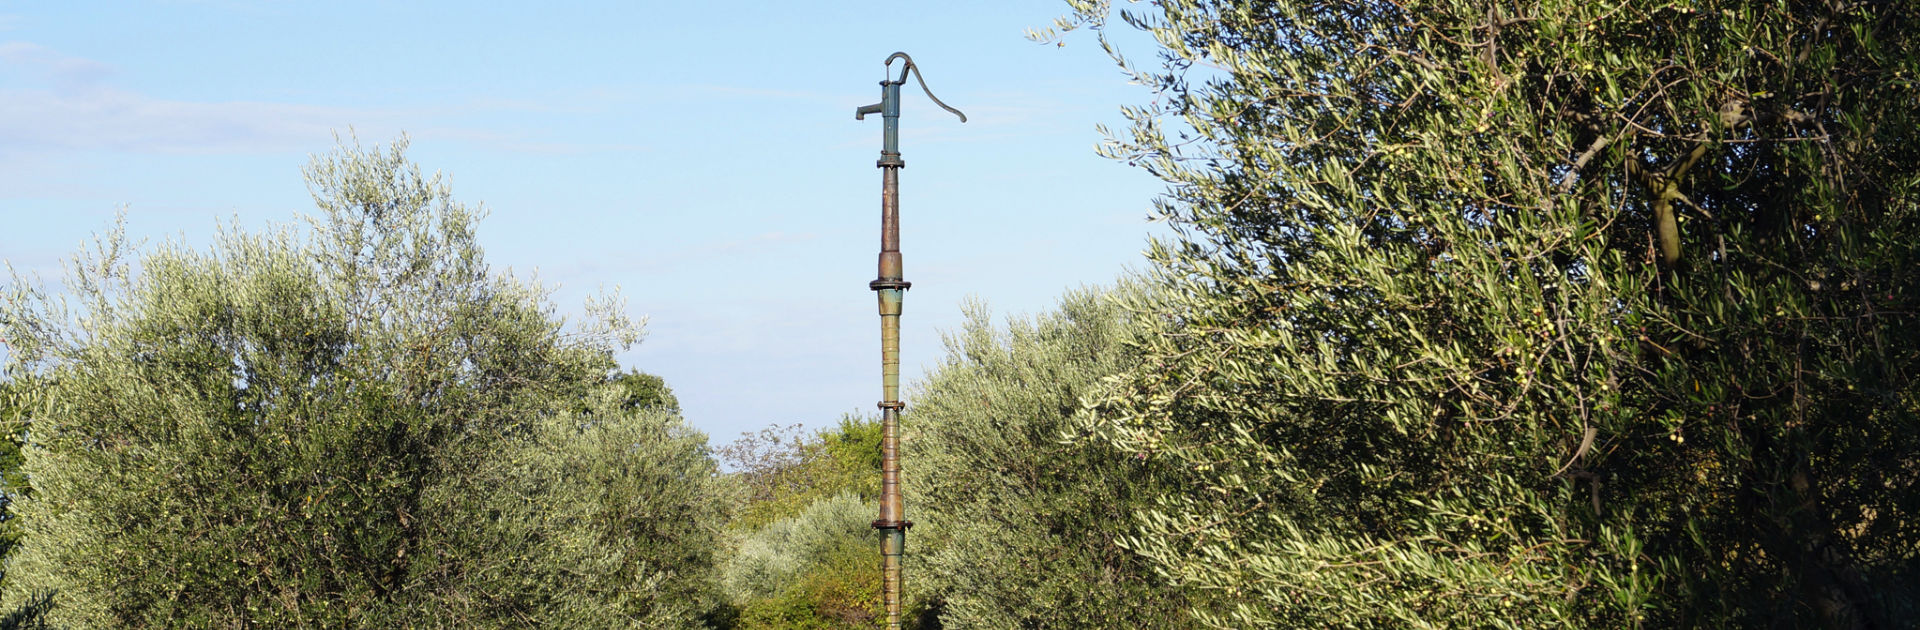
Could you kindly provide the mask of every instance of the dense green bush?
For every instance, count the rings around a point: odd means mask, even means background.
[[[31,490],[23,470],[24,456],[21,450],[26,437],[26,410],[22,401],[26,397],[17,391],[21,385],[5,377],[4,370],[0,370],[0,435],[0,466],[0,592],[4,592],[7,584],[6,571],[8,559],[20,541],[21,529],[13,503],[30,495]],[[44,627],[44,617],[51,605],[51,593],[40,592],[11,603],[5,615],[0,617],[0,630],[26,630]]]
[[[0,589],[5,585],[5,560],[19,541],[20,533],[14,503],[30,494],[30,487],[23,471],[24,457],[22,449],[26,435],[27,411],[24,407],[25,393],[18,390],[19,385],[11,380],[0,380]]]
[[[1132,532],[1135,511],[1150,506],[1156,496],[1181,492],[1170,469],[1145,453],[1123,452],[1084,437],[1075,418],[1084,397],[1097,392],[1100,380],[1136,365],[1139,322],[1104,292],[1083,290],[1066,294],[1057,311],[995,327],[983,306],[970,306],[965,326],[946,338],[947,357],[917,389],[905,421],[909,513],[922,524],[913,530],[909,585],[943,628],[1175,628],[1188,626],[1189,598],[1122,543]]]
[[[469,489],[490,509],[461,515],[472,523],[435,546],[467,555],[459,599],[440,603],[466,627],[485,624],[516,628],[528,623],[554,628],[687,627],[701,625],[722,602],[716,570],[726,504],[714,464],[707,454],[705,436],[692,430],[678,416],[663,411],[629,409],[629,392],[615,386],[589,395],[586,414],[542,417],[529,433],[479,465],[479,487]]]
[[[34,383],[25,399],[31,428],[24,465],[35,491],[18,505],[25,538],[7,565],[7,601],[51,590],[56,623],[78,627],[692,627],[717,599],[710,568],[725,514],[711,496],[716,482],[703,438],[663,411],[627,408],[628,393],[609,378],[612,351],[637,339],[639,331],[605,303],[581,331],[565,334],[542,288],[487,270],[473,233],[477,213],[454,201],[440,177],[427,178],[403,158],[404,139],[387,151],[348,147],[314,160],[306,174],[320,212],[308,232],[222,233],[207,252],[165,244],[129,265],[117,230],[71,268],[62,299],[16,277],[0,302],[0,330],[11,346],[9,373]]]
[[[799,576],[832,552],[843,540],[872,538],[870,524],[877,509],[876,505],[848,492],[810,504],[797,514],[744,533],[724,566],[724,585],[729,596],[738,601],[772,598],[797,580]],[[877,537],[873,546],[877,551]]]
[[[754,529],[802,512],[814,503],[849,492],[869,501],[877,498],[880,484],[880,425],[877,419],[847,414],[835,427],[811,433],[798,424],[769,426],[716,448],[717,457],[734,469],[729,478],[739,487],[744,503],[729,526],[737,530]]]
[[[877,503],[848,492],[812,503],[796,515],[741,533],[731,556],[722,567],[723,583],[730,598],[741,605],[742,627],[831,627],[833,622],[872,618],[878,587],[876,564],[880,540],[870,524],[878,510]]]
[[[1097,430],[1116,446],[1191,472],[1200,481],[1147,508],[1141,535],[1125,541],[1173,578],[1236,605],[1199,618],[1213,627],[1894,627],[1912,623],[1920,579],[1920,432],[1920,160],[1920,3],[1755,1],[1166,0],[1126,10],[1110,26],[1149,31],[1159,63],[1128,65],[1154,104],[1128,110],[1136,125],[1105,150],[1168,181],[1157,210],[1177,231],[1150,251],[1162,294],[1138,363],[1099,398]],[[1102,0],[1078,0],[1066,25],[1108,29],[1113,10]]]
[[[681,412],[679,401],[670,388],[661,377],[636,370],[628,370],[614,373],[610,378],[611,383],[622,391],[621,407],[625,409],[653,409],[677,414]]]
[[[810,434],[797,426],[773,427],[746,435],[717,451],[734,469],[729,480],[744,487],[746,501],[729,526],[732,553],[721,567],[722,582],[736,617],[732,622],[739,628],[835,628],[869,624],[879,613],[878,533],[870,527],[878,512],[879,422],[873,418],[845,416],[836,427]]]

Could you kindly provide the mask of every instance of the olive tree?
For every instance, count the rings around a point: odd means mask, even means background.
[[[1099,392],[1099,382],[1136,364],[1143,323],[1119,305],[1117,296],[1142,294],[1137,283],[1112,291],[1083,289],[1065,295],[1056,310],[995,324],[983,304],[969,305],[965,325],[945,337],[947,355],[917,388],[906,421],[905,458],[910,462],[907,499],[920,518],[910,584],[941,628],[1182,628],[1191,625],[1188,610],[1197,604],[1123,542],[1135,533],[1135,512],[1152,506],[1155,497],[1183,491],[1177,471],[1138,452],[1125,452],[1087,437],[1078,418],[1084,398]]]
[[[1091,28],[1154,98],[1104,150],[1167,181],[1155,209],[1176,231],[1149,251],[1164,297],[1136,364],[1099,397],[1090,427],[1116,446],[1197,474],[1200,482],[1145,509],[1143,533],[1127,542],[1170,577],[1235,605],[1199,616],[1212,627],[1893,626],[1915,615],[1920,416],[1920,144],[1920,4],[1827,0],[1740,1],[1168,0],[1118,10],[1103,0],[1073,0],[1063,28]],[[1144,29],[1157,45],[1146,64],[1129,55],[1119,29]]]
[[[18,504],[24,537],[8,566],[7,598],[51,591],[55,622],[80,627],[661,627],[694,625],[710,602],[713,545],[722,513],[707,496],[716,477],[702,438],[665,410],[633,408],[611,377],[613,352],[638,340],[640,329],[608,299],[590,304],[588,321],[570,331],[538,285],[489,269],[475,235],[479,211],[454,200],[444,179],[406,161],[404,137],[385,149],[346,145],[311,162],[305,174],[319,211],[306,226],[250,234],[224,228],[205,251],[174,243],[136,252],[116,229],[73,261],[59,295],[16,276],[0,303],[0,333],[9,342],[11,369],[36,383],[24,398],[30,425],[24,465],[35,492]]]
[[[877,509],[881,457],[878,418],[848,414],[836,426],[808,432],[799,425],[775,425],[747,434],[715,451],[734,471],[728,476],[744,503],[728,525],[730,552],[720,567],[721,582],[737,615],[732,621],[742,628],[836,628],[869,624],[883,614],[877,577],[878,533],[869,526]]]

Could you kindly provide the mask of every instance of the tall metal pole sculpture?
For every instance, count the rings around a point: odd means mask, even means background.
[[[878,260],[878,278],[869,283],[869,288],[877,293],[882,335],[883,400],[878,405],[882,411],[882,489],[879,518],[871,525],[883,532],[882,550],[883,598],[886,613],[885,628],[899,630],[901,619],[902,570],[901,565],[906,531],[913,523],[905,520],[900,488],[899,437],[899,412],[904,406],[899,397],[899,323],[905,291],[912,285],[904,280],[899,242],[898,201],[898,171],[905,166],[898,147],[898,121],[900,113],[900,89],[911,72],[932,101],[964,122],[967,116],[933,96],[913,60],[905,52],[896,52],[885,60],[886,76],[891,76],[892,63],[897,59],[905,61],[897,79],[881,80],[882,98],[880,103],[856,109],[856,120],[863,120],[867,114],[880,113],[884,123],[883,148],[876,166],[883,171],[881,202],[882,219],[881,250]]]

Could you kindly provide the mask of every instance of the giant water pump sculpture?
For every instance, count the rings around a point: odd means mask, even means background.
[[[882,116],[884,125],[883,148],[876,166],[883,170],[881,248],[878,260],[878,276],[868,287],[877,293],[882,334],[882,366],[884,399],[878,404],[882,412],[882,485],[879,517],[871,526],[882,531],[882,594],[885,610],[885,628],[896,630],[901,626],[902,558],[906,531],[913,525],[906,518],[900,492],[899,415],[905,404],[899,400],[899,323],[905,291],[912,285],[903,278],[899,235],[898,172],[904,165],[898,145],[898,123],[900,112],[900,88],[911,73],[932,101],[964,122],[967,116],[934,97],[912,59],[905,52],[897,52],[886,59],[881,102],[856,109],[857,121],[874,112]],[[897,59],[904,62],[898,76],[893,78],[892,65]]]

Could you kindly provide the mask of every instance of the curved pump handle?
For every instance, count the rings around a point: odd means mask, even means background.
[[[897,59],[904,60],[904,65],[898,79],[889,82],[896,85],[904,85],[907,75],[911,73],[929,98],[937,105],[943,109],[957,116],[960,122],[964,123],[968,120],[964,113],[946,104],[932,94],[917,66],[906,52],[896,52],[887,58],[883,65],[890,71],[892,63]],[[864,116],[868,114],[879,113],[883,111],[884,103],[880,103],[861,107],[856,110],[856,120],[864,120]]]
[[[949,112],[957,116],[960,122],[964,123],[968,120],[964,113],[946,104],[933,95],[925,83],[924,78],[917,66],[912,60],[910,56],[903,52],[896,52],[886,60],[885,66],[889,68],[895,58],[904,60],[903,69],[899,78],[895,82],[903,85],[907,75],[910,71],[928,97],[937,105]]]

